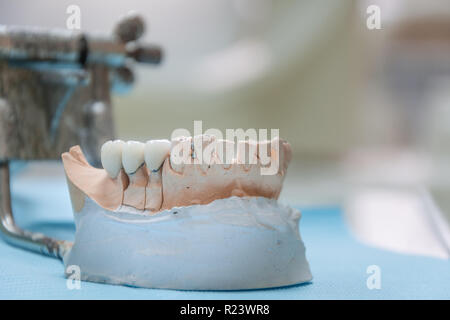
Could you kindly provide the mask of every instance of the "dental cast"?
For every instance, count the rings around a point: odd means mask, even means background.
[[[153,140],[146,143],[134,141],[124,142],[119,140],[109,141],[102,146],[101,155],[104,170],[90,167],[78,145],[62,155],[67,177],[75,188],[95,201],[102,207],[108,210],[117,210],[133,208],[145,213],[154,214],[163,210],[179,206],[186,206],[198,204],[207,204],[217,199],[222,199],[234,196],[243,197],[263,197],[277,199],[280,193],[285,174],[291,157],[291,148],[287,142],[278,138],[258,143],[225,141],[211,136],[203,137],[182,137],[175,140]],[[270,175],[260,174],[268,166],[277,169]],[[267,151],[269,155],[263,164],[263,156],[259,151]]]
[[[62,255],[65,267],[74,265],[80,266],[82,280],[151,288],[193,290],[235,290],[277,287],[310,281],[312,277],[305,256],[305,249],[299,233],[300,212],[277,202],[292,152],[288,143],[278,138],[258,144],[220,140],[207,135],[206,137],[186,137],[170,142],[166,140],[146,143],[110,141],[102,147],[102,160],[105,170],[93,167],[88,163],[79,145],[62,154],[76,226],[75,240]],[[177,314],[212,318],[212,314],[223,312],[216,308],[192,304],[183,304],[178,307]],[[175,146],[184,145],[183,156],[188,162],[175,163],[171,156],[179,151]],[[275,162],[277,165],[273,175],[262,175],[261,169]],[[267,161],[262,162],[258,151],[268,151]],[[229,158],[230,162],[225,165],[219,158]]]

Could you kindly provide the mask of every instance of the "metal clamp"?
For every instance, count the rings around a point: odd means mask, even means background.
[[[133,84],[134,79],[131,67],[132,62],[156,64],[161,63],[162,51],[158,47],[142,44],[137,41],[146,29],[143,20],[139,15],[129,14],[118,23],[111,37],[94,37],[87,34],[62,30],[48,30],[29,28],[0,26],[0,108],[0,234],[9,244],[57,258],[62,258],[66,250],[72,246],[70,242],[53,239],[44,235],[21,229],[15,223],[11,205],[9,160],[59,159],[62,152],[77,144],[82,146],[91,164],[96,165],[100,164],[99,150],[102,143],[114,137],[114,131],[111,101],[111,90],[129,87]]]

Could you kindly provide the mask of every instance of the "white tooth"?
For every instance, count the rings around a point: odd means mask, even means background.
[[[103,167],[107,172],[111,178],[116,178],[122,167],[122,150],[125,143],[119,139],[114,141],[108,141],[102,145],[101,150],[101,162]]]
[[[123,146],[122,157],[122,163],[126,173],[129,174],[133,173],[143,164],[144,160],[144,148],[145,144],[140,142],[134,141],[129,141]]]
[[[145,146],[144,151],[145,162],[149,170],[154,171],[158,170],[163,162],[164,162],[165,158],[169,155],[171,147],[171,142],[168,140],[151,140],[146,142]]]

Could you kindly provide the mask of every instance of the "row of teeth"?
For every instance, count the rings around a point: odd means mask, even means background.
[[[144,143],[136,141],[130,141],[126,142],[119,140],[105,142],[101,149],[101,162],[103,167],[107,172],[111,178],[116,178],[122,168],[124,169],[127,174],[131,174],[137,171],[137,170],[144,162],[149,170],[156,171],[160,168],[166,157],[170,154],[171,146],[171,142],[168,140],[151,140]]]
[[[159,170],[167,156],[171,156],[171,164],[173,169],[178,172],[180,168],[174,160],[178,157],[177,152],[171,154],[172,146],[172,142],[168,140],[164,139],[162,140],[150,140],[145,143],[134,141],[125,142],[120,140],[110,141],[104,143],[101,149],[101,159],[102,165],[111,178],[116,178],[122,168],[129,175],[134,173],[145,163],[148,169],[155,172]],[[258,144],[251,143],[253,147],[250,149],[250,142],[240,141],[236,144],[233,142],[225,140],[217,140],[214,144],[223,146],[216,151],[232,148],[232,154],[237,154],[237,157],[231,156],[232,160],[225,156],[225,151],[220,151],[221,157],[228,168],[234,160],[238,164],[249,164],[258,162],[262,165],[268,165],[270,161],[271,147],[271,141],[261,142]],[[192,157],[196,157],[194,147],[195,141],[199,143],[204,142],[208,143],[214,141],[214,139],[197,136],[190,140],[183,137],[177,140],[174,144],[188,142],[190,151],[192,148]]]

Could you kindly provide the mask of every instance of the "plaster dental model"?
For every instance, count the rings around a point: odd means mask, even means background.
[[[98,169],[89,165],[78,145],[62,155],[74,213],[76,232],[74,244],[64,257],[65,267],[78,266],[83,280],[144,287],[196,290],[231,290],[276,287],[307,282],[312,278],[299,231],[300,212],[277,202],[291,156],[290,144],[278,138],[260,143],[244,141],[236,143],[204,135],[170,140],[153,140],[143,143],[134,141],[124,142],[119,140],[106,142],[101,148],[101,161],[104,169]],[[276,171],[271,174],[262,174],[263,170],[276,163]]]

